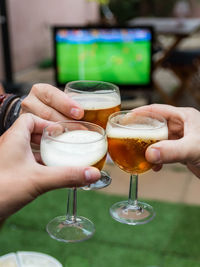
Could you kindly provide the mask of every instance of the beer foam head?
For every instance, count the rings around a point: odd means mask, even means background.
[[[76,130],[74,131],[66,132],[56,137],[52,138],[42,138],[40,147],[41,149],[41,156],[44,163],[48,166],[89,166],[93,165],[103,158],[107,151],[107,142],[105,138],[101,134],[97,132],[85,130]]]
[[[76,101],[86,110],[94,110],[111,108],[117,106],[121,104],[120,96],[115,92],[111,92],[113,93],[105,94],[95,94],[91,93],[77,94],[73,94],[71,95],[69,94],[72,99]]]
[[[168,139],[168,129],[166,124],[165,123],[155,119],[148,118],[145,123],[139,124],[141,123],[137,123],[125,125],[121,125],[121,127],[117,126],[116,124],[112,125],[113,124],[108,123],[106,131],[107,132],[107,136],[113,138],[136,138],[152,140],[161,140]]]

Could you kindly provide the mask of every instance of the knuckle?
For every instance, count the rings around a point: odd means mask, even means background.
[[[149,110],[150,112],[154,112],[154,111],[158,106],[158,104],[157,104],[153,103],[155,104],[150,104],[149,106]]]
[[[46,104],[50,104],[52,101],[53,94],[52,89],[52,87],[47,84],[41,83],[36,83],[38,84],[34,84],[31,90],[31,94],[35,95],[36,97],[40,99]]]
[[[40,88],[44,86],[44,84],[42,83],[37,83],[33,85],[31,91],[37,91],[42,89]]]
[[[38,83],[36,84],[34,84],[31,89],[31,93],[37,94],[41,89],[41,85],[43,84]]]
[[[148,105],[152,108],[157,107],[159,105],[155,103]]]
[[[28,97],[26,97],[21,103],[21,109],[23,112],[29,110],[30,106],[31,106],[31,100],[30,102]]]
[[[70,175],[70,179],[69,182],[70,186],[81,186],[85,184],[84,180],[84,176],[82,171],[77,171],[79,170],[73,167],[72,166],[69,170]]]
[[[50,120],[52,117],[52,110],[50,109],[45,107],[45,108],[42,109],[40,114],[39,115],[40,117],[46,120]]]
[[[191,107],[186,107],[188,108],[184,108],[185,111],[188,116],[189,114],[189,116],[197,113],[198,112],[195,108]]]
[[[48,91],[44,91],[43,96],[43,102],[47,105],[51,106],[53,97],[53,92],[50,90],[46,90]]]

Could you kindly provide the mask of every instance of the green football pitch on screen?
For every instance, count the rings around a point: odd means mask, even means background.
[[[128,42],[124,43],[120,42],[112,43],[107,42],[105,43],[77,44],[71,44],[64,42],[60,42],[56,44],[58,75],[58,82],[63,83],[73,80],[99,80],[108,81],[119,84],[148,84],[150,77],[151,61],[150,56],[151,46],[148,41],[140,41],[138,42]]]

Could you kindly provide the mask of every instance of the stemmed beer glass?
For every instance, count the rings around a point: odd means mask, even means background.
[[[84,115],[83,120],[89,122],[95,123],[95,124],[99,125],[105,129],[109,116],[113,113],[120,110],[121,106],[121,101],[119,89],[117,86],[111,83],[100,81],[96,81],[80,80],[78,81],[73,81],[66,84],[65,91],[70,97],[76,101],[83,107],[84,111]],[[84,187],[83,189],[99,189],[109,185],[111,183],[111,179],[106,172],[101,171],[102,175],[100,180],[92,184],[88,187]]]
[[[82,121],[65,121],[61,122],[53,123],[44,129],[41,141],[40,150],[41,148],[41,156],[44,163],[48,166],[93,166],[101,170],[105,162],[107,151],[107,139],[103,128],[95,124]],[[94,224],[88,219],[81,216],[77,216],[77,188],[69,189],[67,208],[67,212],[66,215],[57,217],[50,221],[47,226],[47,231],[51,237],[57,240],[67,242],[76,242],[85,240],[91,237],[95,231]],[[71,203],[71,198],[70,194],[73,194],[73,203]]]
[[[131,174],[130,177],[129,196],[127,201],[122,201],[114,204],[110,209],[110,213],[113,218],[119,222],[131,225],[144,224],[150,221],[154,218],[155,214],[153,207],[146,203],[138,201],[138,175],[147,171],[153,167],[145,158],[145,152],[148,146],[154,143],[168,138],[168,131],[167,124],[164,118],[157,114],[149,112],[140,111],[122,111],[112,114],[109,118],[106,131],[108,139],[108,150],[112,159],[118,166],[120,168],[126,172]]]

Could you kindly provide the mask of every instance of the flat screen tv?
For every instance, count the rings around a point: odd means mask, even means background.
[[[134,27],[81,27],[57,26],[53,28],[54,56],[55,80],[57,86],[64,87],[67,82],[75,80],[99,80],[111,82],[117,85],[121,88],[150,88],[152,84],[152,57],[153,31],[151,27],[138,26]]]

